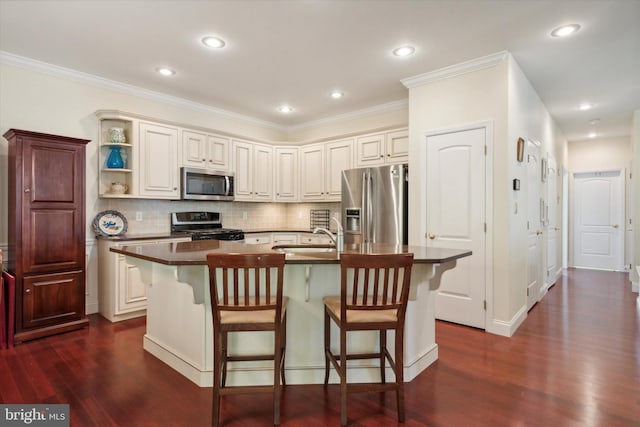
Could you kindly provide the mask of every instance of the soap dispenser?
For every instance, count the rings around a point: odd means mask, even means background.
[[[344,251],[344,233],[343,228],[341,224],[337,219],[338,218],[334,217],[331,219],[336,222],[337,226],[336,245],[336,249],[339,253]]]

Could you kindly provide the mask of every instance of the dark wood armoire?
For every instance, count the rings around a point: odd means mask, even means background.
[[[16,278],[15,342],[20,342],[88,326],[85,308],[85,151],[88,140],[59,136],[14,129],[10,129],[3,135],[9,143],[8,156],[8,269]]]

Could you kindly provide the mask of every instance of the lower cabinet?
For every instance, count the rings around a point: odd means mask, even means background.
[[[333,244],[333,240],[325,234],[303,233],[299,233],[299,244]]]
[[[23,291],[25,295],[22,300],[22,325],[24,329],[43,328],[62,323],[77,321],[82,319],[83,315],[81,308],[85,305],[84,296],[84,271],[78,270],[66,272],[24,276],[23,281]]]
[[[142,281],[138,267],[128,263],[125,256],[110,251],[111,248],[132,245],[148,245],[162,243],[189,241],[189,237],[176,239],[125,241],[113,241],[102,239],[98,243],[99,251],[99,313],[111,322],[115,322],[145,315],[147,302],[146,284]]]
[[[271,233],[245,233],[245,237],[244,242],[246,244],[264,244],[272,242],[272,238]]]

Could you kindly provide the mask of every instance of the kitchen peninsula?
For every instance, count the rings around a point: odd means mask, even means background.
[[[130,262],[138,266],[147,289],[147,330],[143,340],[144,348],[201,387],[212,386],[213,352],[213,330],[206,258],[206,253],[252,253],[279,250],[285,252],[284,294],[289,297],[287,320],[286,382],[290,384],[315,384],[324,382],[323,307],[322,298],[326,295],[338,295],[340,282],[339,253],[329,248],[302,248],[285,247],[274,250],[272,245],[248,245],[237,242],[206,240],[198,241],[162,243],[152,245],[134,245],[110,249],[126,256]],[[455,267],[458,259],[470,256],[471,251],[450,249],[378,244],[362,245],[345,245],[345,252],[368,253],[391,253],[408,252],[415,253],[405,331],[405,379],[410,381],[438,358],[435,341],[435,318],[434,299],[430,291],[438,288],[441,275],[446,271]],[[267,384],[273,380],[269,362],[256,362],[237,369],[231,365],[228,382],[232,384]],[[229,345],[231,352],[266,351],[272,346],[272,334],[257,332],[248,340],[230,336]],[[378,381],[379,373],[371,361],[355,361],[350,373],[350,381],[368,382]],[[369,351],[377,345],[379,335],[368,332],[354,332],[349,335],[350,349],[357,351]],[[337,380],[333,371],[330,381]]]

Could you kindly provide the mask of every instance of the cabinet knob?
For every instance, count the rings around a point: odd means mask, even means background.
[[[385,156],[381,154],[380,157],[381,158],[383,158]]]
[[[177,187],[174,187],[173,190],[176,191],[177,189]]]
[[[31,289],[30,288],[26,288],[28,289],[25,289],[25,293],[27,294],[31,293]]]
[[[428,238],[432,240],[436,238],[436,235],[432,233],[428,233]]]
[[[205,160],[206,162],[206,158],[202,158],[203,163]]]
[[[30,188],[25,188],[24,191],[25,193],[29,193],[30,192]]]

